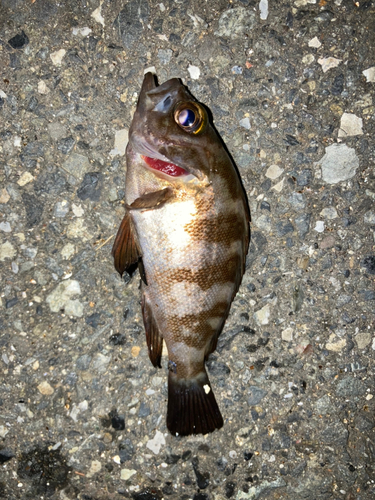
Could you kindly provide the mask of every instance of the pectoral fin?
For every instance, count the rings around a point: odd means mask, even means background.
[[[145,194],[138,198],[131,204],[126,208],[131,209],[152,209],[157,208],[164,204],[167,201],[172,198],[174,194],[171,188],[168,187],[161,190]]]
[[[161,368],[161,362],[163,339],[160,334],[159,329],[154,317],[151,306],[147,297],[146,293],[143,293],[142,300],[142,310],[148,348],[149,353],[149,357],[154,367],[158,367]]]
[[[116,269],[119,273],[121,275],[132,267],[137,265],[141,258],[141,252],[136,233],[129,213],[127,211],[117,232],[116,238],[112,250],[112,255],[114,258],[114,264]]]

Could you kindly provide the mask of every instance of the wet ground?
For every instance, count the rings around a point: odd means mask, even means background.
[[[0,267],[1,271],[0,332],[0,499],[25,499],[100,500],[130,498],[137,500],[303,499],[365,500],[375,497],[374,375],[375,327],[375,5],[373,1],[327,0],[263,1],[219,1],[75,0],[0,0]],[[126,171],[123,152],[144,69],[154,65],[160,81],[179,76],[197,98],[210,108],[216,125],[239,169],[252,212],[252,238],[245,275],[217,348],[208,363],[209,375],[226,423],[221,430],[207,436],[176,438],[168,434],[165,423],[167,369],[155,370],[148,359],[139,301],[139,274],[121,281],[113,267],[110,248],[124,211],[123,200]]]

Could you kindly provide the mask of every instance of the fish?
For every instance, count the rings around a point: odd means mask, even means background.
[[[125,271],[132,273],[138,265],[141,278],[141,305],[150,362],[161,369],[162,348],[165,341],[168,354],[168,399],[166,425],[171,434],[177,436],[209,433],[223,426],[223,420],[206,371],[205,362],[216,346],[243,276],[250,237],[249,221],[250,217],[246,195],[237,171],[203,104],[197,101],[179,79],[173,78],[159,85],[154,73],[146,72],[130,128],[126,153],[125,214],[117,233],[112,251],[116,270],[122,275]]]

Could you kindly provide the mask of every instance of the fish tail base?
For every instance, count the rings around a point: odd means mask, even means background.
[[[169,372],[168,387],[168,397],[167,426],[172,435],[186,436],[194,434],[206,434],[223,427],[223,420],[213,392],[206,372],[204,371],[193,379],[178,379],[174,373]]]

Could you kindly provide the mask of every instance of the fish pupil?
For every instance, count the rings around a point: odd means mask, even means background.
[[[194,124],[196,117],[194,111],[190,109],[185,109],[180,112],[180,113],[178,117],[178,120],[181,126],[186,127],[190,127]]]

